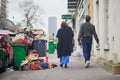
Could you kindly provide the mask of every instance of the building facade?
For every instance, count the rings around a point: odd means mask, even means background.
[[[72,12],[71,13],[75,12],[77,6],[77,2],[80,0],[68,0],[67,6],[68,10],[68,12]]]
[[[120,22],[119,23],[120,15],[117,13],[120,13],[119,5],[120,1],[120,0],[78,0],[80,1],[77,8],[76,9],[75,15],[76,17],[75,16],[76,24],[76,34],[77,35],[78,35],[78,33],[80,26],[81,23],[84,22],[85,17],[83,16],[88,15],[92,16],[91,17],[91,24],[92,22],[95,26],[98,36],[100,40],[100,49],[98,50],[96,50],[96,43],[94,39],[93,43],[93,50],[92,54],[97,57],[99,58],[100,57],[106,59],[107,61],[111,61],[115,63],[120,63],[120,48],[119,50],[120,44],[120,38],[119,34],[120,34],[119,28]],[[77,38],[77,36],[76,36],[76,40]]]
[[[48,20],[48,27],[49,35],[49,39],[53,39],[56,35],[57,31],[57,18],[55,17],[49,17]]]
[[[98,26],[95,28],[97,28],[100,40],[100,45],[101,43],[100,50],[101,48],[100,52],[99,57],[103,57],[105,59],[109,61],[113,61],[115,63],[120,63],[120,48],[119,50],[120,44],[120,38],[119,34],[120,34],[119,28],[120,30],[119,25],[120,25],[119,21],[120,15],[118,13],[120,12],[119,5],[120,1],[118,0],[112,1],[114,0],[94,0],[93,5],[94,5],[93,10],[94,16],[92,17],[94,17],[93,21],[94,19],[93,23],[96,23],[94,24]]]
[[[7,5],[8,1],[6,0],[0,0],[0,19],[5,18],[6,18],[7,14]]]

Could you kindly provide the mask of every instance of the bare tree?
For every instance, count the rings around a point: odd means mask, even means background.
[[[40,14],[44,13],[43,12],[42,8],[41,10],[39,6],[40,5],[35,4],[33,0],[23,0],[19,5],[22,10],[24,14],[25,19],[27,24],[27,26],[31,26],[32,28],[32,23],[36,22],[40,22],[41,24],[43,24],[41,21],[43,20],[40,21]]]

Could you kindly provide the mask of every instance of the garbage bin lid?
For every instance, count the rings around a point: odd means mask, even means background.
[[[32,50],[33,53],[37,53],[37,51],[36,50]]]

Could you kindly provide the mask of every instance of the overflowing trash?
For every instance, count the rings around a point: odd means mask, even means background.
[[[20,29],[18,30],[17,30],[12,33],[11,34],[8,30],[6,31],[7,30],[0,32],[3,34],[0,34],[0,47],[2,58],[0,58],[0,60],[4,65],[0,65],[0,70],[2,70],[6,68],[12,68],[14,70],[23,70],[21,71],[28,70],[41,70],[53,68],[58,66],[57,65],[49,62],[48,60],[47,51],[47,40],[45,38],[45,32],[41,29],[31,29],[31,31],[27,31],[24,29]],[[5,55],[9,56],[7,57],[3,56]],[[4,66],[5,64],[7,66]],[[3,33],[4,31],[4,35]]]
[[[27,70],[41,70],[53,68],[57,67],[57,65],[52,63],[48,62],[48,58],[46,55],[45,59],[40,59],[38,54],[37,51],[33,50],[31,51],[30,52],[30,53],[21,64],[20,67],[21,65],[21,69],[22,71]]]

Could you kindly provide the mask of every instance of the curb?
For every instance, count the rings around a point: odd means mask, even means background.
[[[107,71],[110,72],[114,74],[120,74],[120,63],[116,64],[118,63],[113,63],[112,61],[108,61],[102,58],[98,58],[97,61],[97,63]]]

